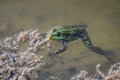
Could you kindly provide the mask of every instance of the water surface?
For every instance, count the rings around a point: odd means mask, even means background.
[[[91,39],[91,40],[95,46],[99,46],[100,47],[107,52],[107,54],[111,59],[113,62],[111,63],[115,63],[120,61],[120,36],[119,38],[120,32],[119,33],[120,27],[120,1],[118,0],[0,0],[0,36],[1,40],[6,37],[12,34],[14,34],[22,30],[33,29],[38,29],[42,32],[46,32],[50,30],[52,27],[62,25],[70,25],[83,24],[87,24],[88,26],[87,30]],[[68,50],[63,53],[57,56],[53,59],[52,59],[45,57],[47,62],[47,64],[45,68],[41,71],[40,76],[41,80],[46,78],[44,77],[48,77],[51,75],[56,76],[62,79],[63,80],[68,80],[70,76],[78,72],[83,69],[85,69],[92,73],[96,72],[95,71],[95,65],[100,63],[105,65],[105,67],[109,65],[110,63],[106,58],[106,57],[99,55],[89,51],[82,42],[81,40],[77,40],[67,44],[68,46]],[[43,55],[47,55],[44,51],[44,53],[40,52],[39,54]],[[55,43],[54,45],[59,46],[57,45],[60,45]]]

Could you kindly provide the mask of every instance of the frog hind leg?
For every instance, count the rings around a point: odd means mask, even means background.
[[[93,45],[88,35],[88,34],[85,29],[83,29],[80,34],[80,38],[81,38],[83,42],[86,46],[88,48],[93,52],[97,53],[101,55],[105,55],[105,53],[101,48],[93,46]]]
[[[67,48],[66,41],[64,40],[59,41],[61,42],[61,48],[60,49],[55,51],[55,52],[49,54],[49,56],[54,56],[65,51]]]

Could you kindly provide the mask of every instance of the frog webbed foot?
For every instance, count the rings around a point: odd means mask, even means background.
[[[49,56],[54,56],[65,51],[67,48],[66,42],[63,40],[61,41],[59,42],[61,42],[61,46],[63,46],[58,50],[54,51],[53,53],[49,53],[48,57]]]

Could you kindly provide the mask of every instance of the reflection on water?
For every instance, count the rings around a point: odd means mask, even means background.
[[[3,39],[4,37],[17,32],[24,29],[38,29],[42,32],[46,32],[50,29],[55,26],[62,25],[70,25],[83,24],[87,24],[88,26],[87,30],[92,41],[95,46],[98,46],[107,52],[107,56],[113,61],[113,63],[120,61],[120,40],[119,36],[120,32],[119,33],[120,26],[119,28],[120,22],[120,5],[119,7],[120,1],[118,0],[89,0],[9,0],[0,0],[0,38]],[[69,77],[75,73],[80,71],[81,69],[85,69],[91,72],[94,72],[95,65],[99,63],[106,64],[106,68],[109,64],[109,61],[103,56],[94,53],[89,51],[84,45],[81,40],[77,40],[67,44],[68,46],[68,50],[58,56],[54,57],[54,59],[50,59],[50,58],[46,59],[47,63],[46,68],[45,67],[40,75],[43,79],[48,76],[53,75],[57,76],[63,80],[69,79]]]

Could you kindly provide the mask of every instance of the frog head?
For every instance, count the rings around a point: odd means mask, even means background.
[[[65,39],[65,37],[63,31],[63,30],[55,28],[53,29],[52,29],[51,33],[50,33],[48,38],[51,40],[61,40]]]

